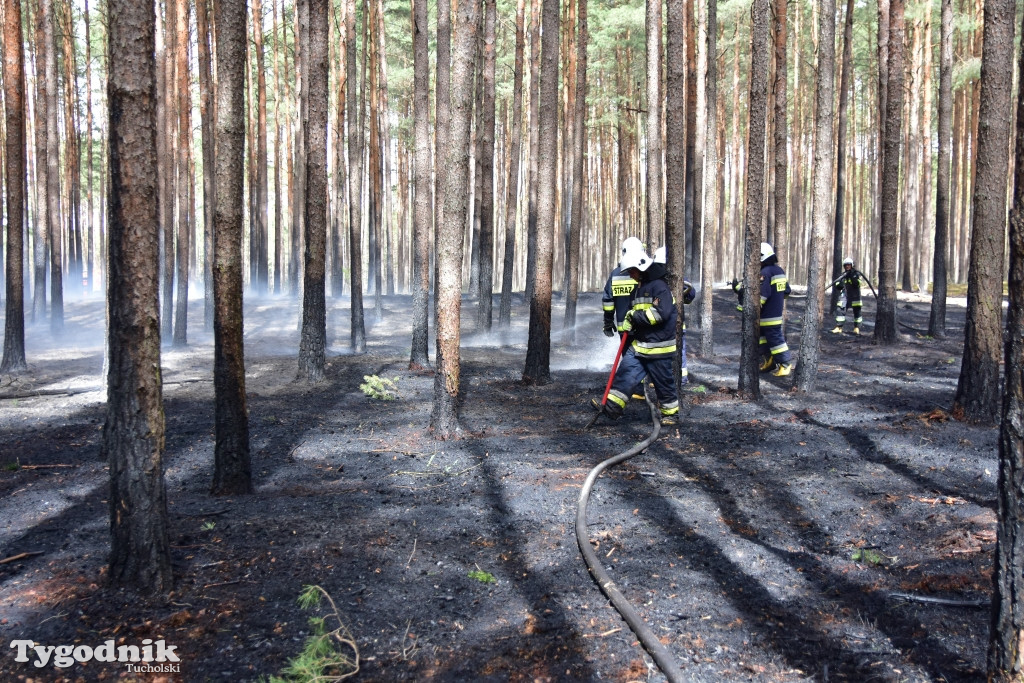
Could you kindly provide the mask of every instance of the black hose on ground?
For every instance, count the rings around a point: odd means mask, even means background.
[[[657,439],[661,429],[659,410],[648,397],[647,401],[654,424],[654,429],[649,437],[631,448],[600,463],[589,474],[583,486],[579,499],[576,521],[576,533],[578,544],[590,572],[601,589],[628,624],[640,642],[653,658],[668,680],[673,683],[680,683],[685,680],[676,660],[644,622],[618,588],[601,565],[600,560],[590,544],[587,532],[586,513],[590,494],[597,477],[607,468],[622,462],[642,452]]]

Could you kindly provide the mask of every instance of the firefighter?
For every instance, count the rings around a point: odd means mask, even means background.
[[[621,264],[628,254],[645,252],[645,248],[642,242],[636,237],[630,237],[623,241],[620,252],[620,262],[612,271],[607,280],[602,299],[602,305],[604,316],[604,324],[603,331],[606,337],[612,337],[617,331],[622,333],[620,326],[629,308],[632,292],[638,283],[627,272],[622,269]]]
[[[681,321],[681,331],[682,329],[680,354],[681,362],[681,384],[684,385],[688,384],[688,374],[686,356],[686,338],[685,305],[691,304],[695,297],[695,290],[692,284],[684,278],[683,283],[683,307],[679,307],[673,296],[673,300],[677,305],[677,311]],[[665,246],[661,246],[655,252],[653,259],[653,264],[667,264],[667,251]]]
[[[629,400],[632,389],[646,375],[654,386],[660,406],[661,425],[677,424],[679,406],[673,369],[673,356],[677,351],[675,336],[677,310],[671,291],[665,279],[667,268],[664,263],[653,263],[643,251],[632,251],[623,257],[620,268],[640,283],[633,292],[631,306],[619,328],[630,336],[632,353],[623,355],[613,381],[606,403],[602,406],[598,399],[592,400],[592,405],[614,419],[621,416]]]
[[[846,310],[851,308],[854,325],[852,334],[859,335],[862,320],[861,280],[863,276],[855,267],[852,257],[846,257],[843,261],[843,273],[833,284],[834,288],[841,291],[835,314],[836,326],[831,332],[836,335],[842,333],[844,325],[847,319]]]
[[[777,377],[788,376],[792,370],[791,352],[786,342],[783,326],[784,301],[791,291],[785,271],[779,266],[777,257],[771,245],[762,241],[760,249],[760,298],[761,304],[759,324],[762,361],[760,368],[762,372],[774,369],[772,374]]]

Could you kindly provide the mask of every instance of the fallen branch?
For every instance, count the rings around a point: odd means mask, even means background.
[[[203,587],[204,590],[208,588],[222,586],[233,585],[241,583],[240,579],[236,580],[214,583],[208,584]]]
[[[888,595],[894,598],[924,603],[955,607],[987,607],[991,605],[991,600],[958,600],[917,595],[899,592],[893,592]]]
[[[20,465],[17,469],[24,469],[31,470],[40,469],[63,468],[72,468],[77,467],[77,465],[69,464],[43,464],[41,465]]]
[[[44,554],[44,551],[32,551],[28,552],[25,552],[0,560],[0,565],[9,563],[17,561],[23,559],[35,556]]]

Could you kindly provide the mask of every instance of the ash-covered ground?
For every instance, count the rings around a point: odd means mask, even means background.
[[[386,297],[379,321],[367,299],[369,353],[350,355],[347,301],[330,307],[327,379],[314,387],[297,382],[298,305],[287,299],[249,300],[246,309],[247,384],[256,493],[247,497],[211,498],[213,446],[212,334],[203,331],[201,301],[190,312],[189,348],[163,350],[167,439],[165,461],[176,588],[169,596],[145,599],[104,586],[109,541],[106,472],[100,451],[105,392],[102,376],[103,301],[67,302],[66,340],[52,340],[46,323],[28,326],[29,374],[0,378],[0,560],[30,554],[0,565],[0,680],[250,681],[281,672],[311,632],[309,618],[330,610],[303,610],[296,601],[304,585],[320,586],[330,595],[359,652],[359,681],[660,681],[663,676],[591,579],[577,547],[574,525],[579,492],[590,468],[646,438],[653,428],[646,405],[632,404],[623,419],[582,430],[592,415],[587,403],[602,392],[617,343],[601,334],[599,294],[582,295],[574,345],[560,329],[563,306],[555,304],[551,384],[523,386],[528,308],[518,298],[510,332],[474,333],[475,301],[464,301],[462,440],[436,442],[427,431],[434,377],[409,371],[410,297]],[[904,338],[892,349],[871,343],[874,300],[866,299],[864,336],[824,334],[819,388],[808,395],[790,392],[791,380],[763,377],[761,402],[736,399],[739,322],[731,292],[716,292],[715,355],[688,361],[692,380],[683,398],[684,420],[640,455],[602,474],[590,499],[588,536],[617,584],[693,681],[967,681],[983,679],[995,522],[998,430],[966,425],[948,418],[961,360],[964,309],[951,300],[947,340],[927,339],[928,298],[901,300],[898,311]],[[26,639],[45,645],[137,644],[160,639],[177,648],[178,672],[135,674],[123,663],[86,662],[63,668],[16,661],[10,642]],[[358,388],[366,374],[397,380],[397,400],[373,400]],[[802,299],[794,295],[788,302],[788,342],[798,352]],[[689,308],[693,336],[697,308]]]

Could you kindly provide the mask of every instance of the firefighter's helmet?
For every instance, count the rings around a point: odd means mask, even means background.
[[[642,272],[647,270],[651,263],[651,258],[641,246],[632,246],[623,254],[619,265],[621,271],[626,272],[632,268],[636,268]]]
[[[847,257],[843,260],[842,264],[844,267],[848,265],[852,267],[854,266],[854,262],[852,258],[851,257]]]
[[[760,246],[760,260],[762,263],[775,254],[774,250],[770,244],[766,242],[762,242]]]
[[[653,263],[667,264],[667,251],[666,246],[663,245],[656,250],[653,256]]]

